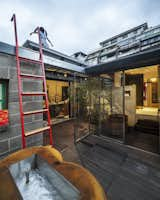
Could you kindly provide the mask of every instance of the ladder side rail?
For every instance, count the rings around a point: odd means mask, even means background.
[[[50,145],[53,145],[52,130],[51,125],[51,121],[49,107],[47,91],[47,89],[45,75],[45,71],[43,59],[43,56],[42,43],[40,36],[40,29],[38,26],[38,35],[39,45],[40,59],[42,67],[43,81],[43,86],[45,93],[45,107],[47,110],[47,114],[48,126],[50,127],[49,131],[49,135]]]
[[[16,46],[16,62],[17,70],[18,86],[18,91],[19,101],[20,117],[21,122],[22,138],[22,147],[24,148],[26,147],[25,134],[24,120],[23,111],[23,102],[21,93],[22,91],[22,85],[20,75],[21,72],[20,67],[19,52],[18,36],[17,31],[16,16],[17,15],[13,14],[11,21],[13,21],[14,25],[15,40]]]

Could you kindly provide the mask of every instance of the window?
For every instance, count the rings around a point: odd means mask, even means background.
[[[109,42],[107,42],[102,45],[104,46],[108,46],[109,44]]]
[[[8,109],[8,82],[4,80],[0,80],[0,110],[4,110]]]
[[[116,56],[115,52],[111,53],[106,56],[109,58],[115,56]]]
[[[66,81],[50,80],[46,79],[47,87],[49,103],[50,114],[52,119],[59,121],[59,119],[65,119],[69,118],[70,113],[69,108],[70,104],[69,97],[69,83],[70,82]],[[46,119],[46,116],[44,116],[44,119]]]
[[[132,33],[137,34],[137,30],[136,30]]]
[[[107,60],[107,56],[103,56],[99,59],[102,61],[103,61]]]
[[[8,110],[7,112],[8,104],[8,81],[2,80],[0,80],[0,127],[2,126],[6,126],[8,123]]]
[[[112,40],[111,39],[111,44],[116,43],[117,42],[117,38],[116,38]]]
[[[142,45],[147,45],[148,44],[148,40],[146,40],[142,42]]]
[[[126,34],[121,37],[124,39],[128,37],[128,34]]]
[[[149,40],[151,42],[149,43],[154,43],[155,42],[155,38],[153,38]]]

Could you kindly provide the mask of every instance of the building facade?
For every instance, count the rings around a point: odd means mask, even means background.
[[[21,138],[21,127],[19,107],[18,88],[17,70],[16,65],[15,51],[15,47],[6,43],[0,42],[0,157],[21,148]],[[52,124],[65,121],[73,117],[73,109],[72,103],[69,98],[68,89],[72,94],[75,77],[78,82],[85,77],[83,70],[83,63],[76,60],[68,56],[56,51],[44,51],[44,60],[46,75],[46,79],[48,91],[49,104],[50,112],[52,119]],[[43,109],[43,97],[35,96],[23,96],[23,108],[24,112]],[[25,131],[29,131],[43,126],[43,123],[45,123],[45,117],[42,113],[34,115],[25,116]],[[38,60],[39,54],[37,51],[37,44],[27,41],[24,46],[19,48],[19,52],[20,56],[29,59]],[[38,92],[43,90],[43,85],[41,80],[31,79],[24,79],[22,83],[24,92],[31,91]],[[37,75],[41,75],[40,65],[31,63],[23,62],[22,61],[21,66],[22,73],[29,74]],[[43,134],[38,134],[27,138],[27,146],[38,145],[43,144]]]
[[[100,43],[100,48],[96,50],[91,52],[87,55],[86,62],[90,65],[95,65],[99,63],[109,62],[114,60],[120,58],[139,52],[140,52],[157,47],[160,43],[160,26],[150,27],[148,27],[147,23],[145,23],[141,25],[133,28],[120,34],[106,40]]]
[[[97,130],[98,134],[115,140],[119,140],[124,143],[138,148],[156,153],[160,153],[160,56],[160,26],[148,27],[147,23],[144,23],[125,32],[108,39],[100,43],[101,47],[98,49],[89,53],[86,59],[89,66],[85,67],[85,72],[92,77],[94,76],[99,78],[99,85],[94,93],[96,96],[91,98],[98,101],[93,103],[92,108],[97,111],[95,116],[98,116],[97,125]]]
[[[160,124],[160,92],[160,26],[149,28],[146,23],[132,29],[104,41],[100,43],[101,47],[97,50],[86,55],[79,51],[74,57],[68,56],[57,51],[49,49],[44,49],[44,60],[50,112],[52,120],[52,124],[60,123],[74,117],[78,118],[77,119],[75,131],[78,139],[87,134],[96,134],[120,140],[125,142],[134,136],[137,141],[136,134],[130,133],[128,127],[142,129],[145,121],[146,126],[145,131],[150,129],[150,135],[155,135],[151,138],[157,142],[152,145],[153,152],[158,152],[160,148],[159,131],[158,125]],[[19,108],[18,89],[17,74],[15,54],[15,47],[2,42],[0,42],[0,156],[21,148],[21,129]],[[21,57],[37,60],[39,59],[38,46],[35,42],[26,41],[23,47],[19,47],[19,53]],[[45,117],[42,113],[25,117],[25,127],[27,131],[40,127],[44,123]],[[23,99],[25,111],[29,111],[43,108],[43,98],[39,97],[26,97]],[[43,88],[41,82],[36,80],[28,81],[27,80],[22,82],[24,91],[41,91]],[[29,64],[24,62],[20,64],[24,73],[36,75],[41,75],[38,66]],[[34,145],[38,145],[43,143],[43,134],[29,137],[26,146]],[[154,111],[150,114],[145,114],[147,109]],[[148,120],[149,118],[151,127],[148,127]],[[152,124],[156,127],[152,131]],[[144,133],[140,134],[143,140]],[[157,122],[151,123],[152,119]]]

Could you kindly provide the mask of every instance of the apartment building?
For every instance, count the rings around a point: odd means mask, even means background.
[[[100,48],[96,50],[89,53],[86,58],[86,62],[90,65],[95,65],[99,63],[102,63],[112,61],[119,58],[139,52],[147,50],[151,48],[157,47],[160,43],[160,25],[152,27],[148,27],[148,26],[147,22],[124,32],[118,35],[112,37],[104,41],[100,42]]]

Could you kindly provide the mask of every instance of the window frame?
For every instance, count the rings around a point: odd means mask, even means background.
[[[0,99],[0,102],[2,102],[2,109],[0,109],[1,110],[8,110],[8,80],[2,79],[0,79],[0,84],[2,84],[2,99]]]
[[[128,34],[124,34],[122,37],[122,39],[124,39],[128,38]]]
[[[111,40],[111,44],[115,44],[118,40],[118,38],[115,38]]]

